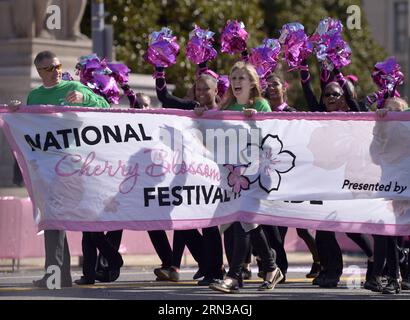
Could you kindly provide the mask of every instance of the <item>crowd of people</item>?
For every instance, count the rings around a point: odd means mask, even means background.
[[[238,292],[243,286],[243,280],[251,277],[250,265],[252,254],[256,257],[261,283],[257,290],[266,291],[273,290],[278,283],[286,283],[288,264],[285,248],[286,226],[259,225],[241,222],[234,222],[227,225],[209,227],[201,230],[174,230],[172,247],[164,230],[149,230],[148,234],[161,262],[161,266],[153,270],[157,281],[179,281],[181,261],[185,246],[188,248],[198,265],[198,271],[194,276],[200,286],[208,286],[212,290],[228,293]],[[206,60],[199,64],[196,78],[191,89],[184,98],[176,97],[168,91],[166,81],[166,67],[157,65],[154,74],[157,96],[163,108],[175,108],[194,111],[199,118],[210,110],[243,112],[245,116],[250,118],[258,112],[298,112],[297,106],[289,106],[287,96],[289,92],[301,88],[291,88],[282,74],[273,70],[264,75],[264,87],[254,65],[249,62],[249,56],[245,48],[239,61],[234,64],[229,73],[229,86],[225,93],[219,90],[220,77],[207,67]],[[393,294],[410,289],[410,273],[404,237],[373,235],[373,246],[369,235],[348,233],[348,237],[357,244],[367,257],[367,269],[364,288],[377,292]],[[307,60],[303,59],[299,67],[301,85],[309,110],[313,112],[372,112],[370,100],[358,101],[355,89],[357,78],[344,76],[336,66],[331,72],[322,67],[320,71],[321,92],[316,95],[312,88],[312,78]],[[53,52],[45,51],[37,54],[34,63],[44,84],[28,94],[27,104],[50,104],[61,105],[61,100],[66,105],[94,107],[110,107],[109,102],[78,81],[62,81],[62,64]],[[74,282],[81,285],[93,285],[95,281],[108,282],[115,281],[119,276],[123,261],[119,252],[122,230],[107,232],[83,232],[83,276]],[[342,252],[333,231],[315,230],[315,237],[307,229],[297,229],[298,236],[303,239],[312,256],[312,267],[306,277],[313,279],[312,284],[325,288],[338,287],[343,270]],[[61,230],[45,230],[46,266],[57,265],[62,269],[62,287],[72,286],[70,270],[70,254],[65,233]],[[395,95],[394,91],[383,97],[383,107],[375,111],[378,117],[384,117],[387,112],[408,110],[407,101]],[[150,108],[149,97],[141,93],[136,94],[126,84],[121,87],[128,98],[132,108]],[[46,287],[47,275],[33,283],[37,287]],[[224,267],[223,256],[225,251],[228,265]],[[11,104],[10,108],[15,111],[19,104]]]

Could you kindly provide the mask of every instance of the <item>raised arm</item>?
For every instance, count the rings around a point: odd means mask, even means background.
[[[154,76],[156,80],[156,90],[157,96],[159,100],[162,104],[164,108],[171,108],[187,110],[192,110],[200,104],[197,101],[182,99],[174,96],[169,93],[167,89],[165,77],[165,69],[162,67],[156,67],[156,72],[155,70]]]
[[[306,102],[307,102],[310,111],[325,111],[324,109],[319,103],[315,95],[314,94],[311,84],[311,76],[309,70],[309,68],[306,61],[303,61],[301,67],[302,65],[301,71],[300,69],[301,83],[302,87]]]
[[[362,111],[365,112],[369,110],[364,106],[366,105],[360,106],[360,105],[356,99],[354,98],[354,94],[352,90],[348,84],[348,82],[341,72],[340,70],[335,68],[334,71],[335,76],[334,78],[339,84],[342,88],[344,92],[346,102],[349,107],[350,111],[358,112]]]

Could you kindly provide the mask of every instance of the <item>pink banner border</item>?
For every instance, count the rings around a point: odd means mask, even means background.
[[[324,221],[298,218],[287,218],[257,213],[243,211],[239,211],[228,216],[216,218],[208,219],[172,220],[123,221],[103,221],[93,222],[53,220],[42,221],[39,225],[39,230],[46,229],[57,229],[75,231],[108,231],[124,229],[131,230],[178,230],[210,227],[230,223],[236,221],[240,221],[252,223],[283,226],[316,230],[325,230],[339,232],[390,235],[410,235],[410,225],[400,225],[369,223],[347,222]]]
[[[183,116],[191,118],[219,120],[243,120],[247,121],[275,119],[290,120],[328,120],[351,121],[410,121],[410,112],[389,112],[384,118],[378,118],[375,112],[333,112],[329,113],[325,112],[259,112],[250,118],[244,116],[243,112],[233,111],[222,111],[212,110],[207,112],[201,117],[195,115],[193,111],[182,110],[178,109],[145,109],[119,108],[98,108],[76,107],[62,106],[40,105],[35,105],[31,106],[21,106],[17,113],[28,113],[47,114],[71,112],[123,113],[139,113]],[[7,108],[0,106],[0,113],[10,113]]]

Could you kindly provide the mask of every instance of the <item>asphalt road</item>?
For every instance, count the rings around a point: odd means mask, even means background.
[[[35,289],[31,284],[33,280],[38,279],[41,275],[41,270],[22,270],[18,272],[6,272],[0,273],[0,300],[92,300],[96,299],[113,300],[145,300],[164,301],[177,300],[182,301],[205,300],[209,301],[216,300],[236,300],[240,301],[257,300],[385,300],[410,299],[410,291],[405,291],[396,295],[388,295],[372,292],[362,288],[362,283],[364,279],[365,269],[361,267],[361,278],[356,271],[346,270],[338,287],[333,289],[323,289],[312,285],[310,279],[306,279],[305,275],[309,269],[309,266],[300,265],[291,267],[288,272],[286,283],[277,285],[273,291],[267,292],[260,292],[256,290],[261,281],[256,276],[257,270],[253,268],[253,278],[246,281],[243,289],[238,294],[224,294],[213,291],[207,287],[199,287],[191,278],[196,270],[192,268],[182,268],[180,282],[158,282],[150,269],[139,267],[129,267],[123,268],[120,278],[114,283],[97,283],[91,286],[80,286],[73,284],[73,287],[59,290]],[[81,276],[81,271],[78,267],[73,269],[72,275],[74,280]]]

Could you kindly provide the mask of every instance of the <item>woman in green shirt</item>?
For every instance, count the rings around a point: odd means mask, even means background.
[[[276,264],[266,238],[260,226],[254,224],[238,222],[231,223],[233,224],[221,226],[221,230],[225,230],[224,243],[229,265],[229,270],[225,279],[218,283],[214,283],[210,285],[210,289],[227,293],[237,292],[242,283],[242,269],[251,242],[261,260],[262,267],[265,274],[264,282],[258,289],[263,291],[268,290],[272,290],[275,286],[283,277],[282,273]],[[241,61],[235,64],[231,70],[230,75],[230,86],[221,105],[220,110],[243,111],[247,116],[251,116],[257,112],[270,112],[271,110],[267,101],[262,98],[262,92],[260,87],[259,78],[255,69],[251,64]]]
[[[268,102],[262,97],[262,91],[260,87],[259,78],[255,69],[251,64],[239,60],[232,68],[230,74],[230,86],[221,105],[220,110],[245,111],[246,115],[251,115],[257,112],[272,112]]]

